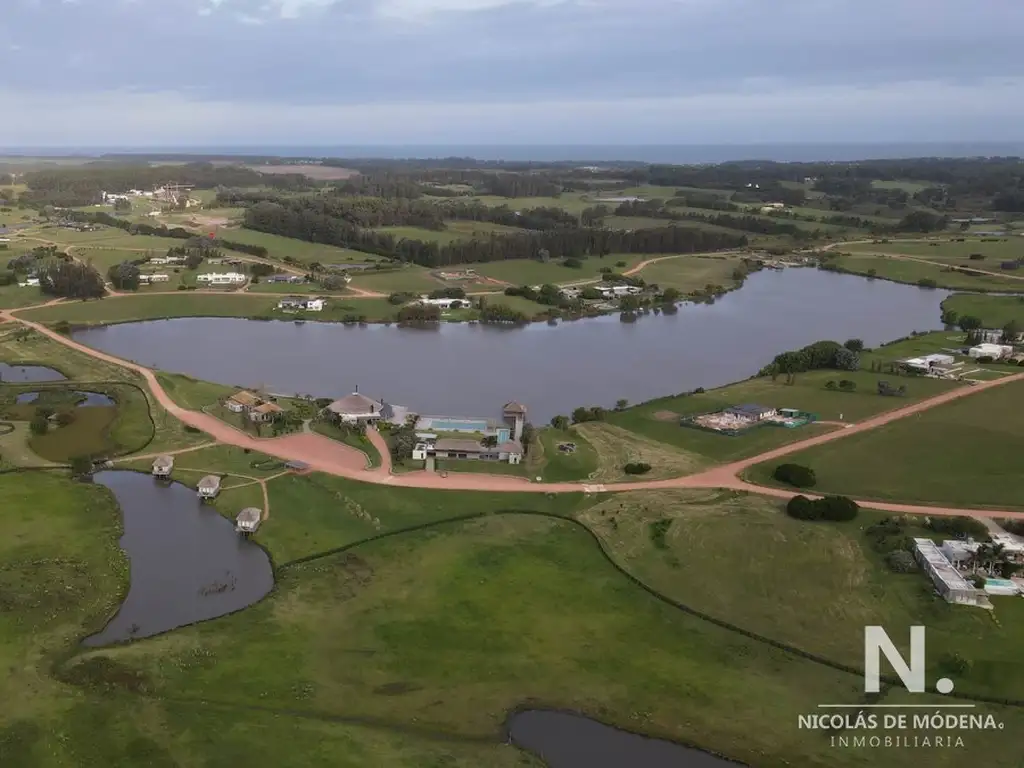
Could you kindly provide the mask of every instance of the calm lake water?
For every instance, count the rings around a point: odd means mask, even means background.
[[[179,483],[161,483],[142,473],[123,471],[109,471],[96,474],[95,481],[114,492],[123,516],[125,531],[119,543],[130,559],[130,586],[128,594],[118,613],[101,632],[85,640],[86,645],[97,646],[151,635],[195,622],[214,618],[244,608],[265,596],[273,586],[273,573],[269,558],[263,549],[236,533],[233,523],[199,501],[194,490]]]
[[[737,764],[695,749],[617,729],[575,714],[544,710],[531,710],[512,715],[507,724],[508,731],[515,745],[532,753],[544,761],[549,768],[737,768]]]
[[[102,393],[83,391],[76,391],[75,394],[85,398],[77,403],[76,407],[107,407],[115,405],[114,400],[107,395]],[[16,396],[16,404],[27,404],[32,403],[38,400],[40,392],[24,392]]]
[[[515,399],[527,405],[532,422],[543,423],[580,405],[612,407],[619,397],[635,403],[702,387],[715,387],[752,376],[778,353],[824,339],[861,338],[870,346],[918,331],[941,330],[939,305],[949,292],[810,269],[755,272],[742,287],[710,304],[685,304],[672,316],[645,315],[636,323],[621,323],[617,316],[513,328],[448,323],[429,330],[379,326],[355,327],[323,323],[267,322],[228,318],[186,318],[116,325],[76,332],[75,340],[148,366],[222,383],[249,387],[264,386],[274,393],[338,397],[356,390],[426,414],[498,417],[502,403]]]
[[[62,381],[67,379],[64,375],[58,371],[44,366],[22,365],[11,365],[0,361],[0,381],[12,383]]]

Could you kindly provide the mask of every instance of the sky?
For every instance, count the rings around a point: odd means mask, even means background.
[[[194,146],[447,144],[700,144],[999,141],[1024,140],[1024,60],[1019,36],[1024,28],[1024,3],[1014,0],[449,0],[3,0],[0,23],[0,146]]]

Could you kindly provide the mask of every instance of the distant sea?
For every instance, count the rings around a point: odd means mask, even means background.
[[[386,145],[290,146],[286,145],[220,146],[106,147],[38,147],[0,148],[0,155],[51,156],[89,156],[116,153],[315,158],[379,158],[383,159],[469,157],[481,160],[600,163],[627,161],[643,163],[696,164],[748,160],[761,160],[785,162],[846,161],[919,157],[961,157],[1024,156],[1024,141],[1016,142],[936,143],[887,143],[835,144],[831,143],[718,145]]]

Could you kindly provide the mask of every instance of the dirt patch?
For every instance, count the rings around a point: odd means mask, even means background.
[[[704,468],[705,462],[703,458],[641,436],[619,427],[603,423],[591,422],[574,427],[593,445],[598,454],[598,469],[587,479],[597,482],[608,482],[636,480],[637,476],[626,475],[622,467],[629,463],[640,462],[651,464],[651,471],[643,475],[641,479],[663,479],[693,473]]]
[[[337,167],[306,164],[293,164],[291,165],[272,165],[248,166],[253,170],[265,174],[301,174],[313,179],[326,181],[337,180],[344,180],[360,174],[357,170]]]
[[[676,422],[680,417],[676,412],[664,410],[654,412],[653,417],[656,421],[668,422]]]

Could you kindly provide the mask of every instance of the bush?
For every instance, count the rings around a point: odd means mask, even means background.
[[[906,550],[900,549],[889,552],[885,557],[886,563],[893,573],[911,573],[917,570],[917,564],[912,554]]]
[[[844,379],[839,381],[838,385],[839,389],[845,392],[851,392],[855,391],[857,386],[855,382],[851,380]]]
[[[48,418],[44,411],[38,409],[30,421],[29,427],[32,434],[39,436],[44,435],[48,432],[49,426]]]
[[[776,481],[796,487],[805,488],[813,487],[816,483],[815,473],[812,469],[796,464],[787,463],[777,466],[773,473],[773,477]]]
[[[667,549],[666,535],[673,521],[669,519],[663,519],[649,524],[649,533],[651,541],[656,548],[663,549]]]
[[[981,542],[989,540],[988,528],[980,521],[971,517],[961,516],[950,517],[942,516],[928,517],[925,525],[929,530],[959,538],[971,538]]]
[[[825,388],[829,390],[835,390],[837,389],[837,385],[835,381],[834,380],[830,380],[825,383]]]
[[[563,266],[569,268],[580,269],[583,265],[581,260],[577,258],[568,258],[563,261]]]
[[[56,420],[59,426],[64,427],[71,425],[75,420],[75,413],[71,409],[57,413]]]
[[[54,329],[59,333],[67,335],[71,333],[71,326],[69,322],[65,320],[61,320],[54,324]]]
[[[859,506],[851,499],[841,496],[829,496],[816,500],[811,500],[804,496],[799,495],[792,498],[787,505],[787,514],[796,519],[807,520],[825,520],[837,522],[849,521],[855,519],[859,511]]]
[[[90,475],[93,469],[93,461],[87,456],[74,456],[70,462],[72,476],[79,477]]]
[[[635,475],[640,475],[645,474],[651,470],[651,465],[644,462],[632,462],[627,464],[622,468],[626,474]]]

